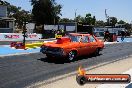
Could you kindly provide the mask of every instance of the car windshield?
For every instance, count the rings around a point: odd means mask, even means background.
[[[80,40],[82,37],[83,36],[79,36],[69,35],[69,39],[70,38],[72,42],[80,42]]]

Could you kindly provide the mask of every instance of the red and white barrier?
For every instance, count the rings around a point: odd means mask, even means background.
[[[0,41],[4,41],[17,40],[23,40],[23,34],[21,33],[0,33]],[[42,35],[40,34],[32,33],[34,34],[27,34],[27,36],[26,40],[36,40],[41,39]]]

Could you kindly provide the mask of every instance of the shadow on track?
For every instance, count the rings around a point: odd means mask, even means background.
[[[80,60],[84,60],[90,58],[97,57],[97,56],[101,56],[103,54],[100,54],[96,56],[94,55],[82,56],[80,56],[76,58],[72,61],[70,62],[65,59],[67,58],[53,58],[55,57],[51,58],[46,58],[48,57],[37,59],[43,62],[54,63],[54,64],[58,64],[71,63],[76,62]]]

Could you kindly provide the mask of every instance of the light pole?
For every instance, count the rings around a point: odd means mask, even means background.
[[[25,48],[26,36],[27,38],[26,31],[27,33],[26,24],[27,24],[29,23],[25,21],[24,23],[23,21],[23,33],[22,31],[23,35],[23,44]]]
[[[130,36],[132,32],[132,20],[131,22],[131,25]]]
[[[77,8],[75,11],[75,31],[77,34],[77,21],[76,14]]]

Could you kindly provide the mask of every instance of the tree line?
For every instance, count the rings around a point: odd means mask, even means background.
[[[12,5],[6,1],[4,1],[0,0],[0,5],[6,5],[7,7],[8,13],[8,17],[12,17],[16,19],[15,21],[16,25],[20,28],[22,28],[23,24],[23,22],[33,22],[37,24],[35,25],[41,25],[42,27],[40,32],[43,33],[44,24],[58,24],[58,22],[78,22],[87,23],[88,25],[92,25],[97,27],[101,27],[110,26],[115,27],[116,22],[117,23],[120,24],[124,24],[126,29],[131,29],[131,25],[128,23],[122,20],[119,20],[115,17],[109,17],[106,22],[105,22],[101,20],[97,20],[95,16],[92,16],[92,14],[88,13],[83,17],[84,16],[79,15],[75,18],[74,19],[64,18],[59,18],[62,16],[61,11],[63,6],[62,5],[57,3],[56,0],[30,0],[31,4],[33,8],[32,7],[32,11],[27,11],[20,8],[22,7],[19,7]]]

